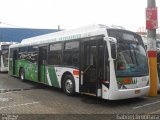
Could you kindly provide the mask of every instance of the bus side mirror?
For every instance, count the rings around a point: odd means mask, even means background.
[[[114,60],[117,58],[117,40],[115,38],[109,37],[109,40],[111,48],[111,55]]]

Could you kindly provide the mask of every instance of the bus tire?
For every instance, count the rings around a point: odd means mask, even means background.
[[[66,95],[70,96],[74,96],[75,94],[75,84],[74,79],[71,75],[67,75],[64,77],[63,84],[63,90]]]
[[[19,76],[22,81],[26,80],[25,79],[25,72],[23,68],[21,68],[20,71]]]

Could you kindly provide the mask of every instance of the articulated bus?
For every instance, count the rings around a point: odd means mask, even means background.
[[[8,60],[9,46],[12,44],[16,44],[12,42],[0,42],[0,72],[4,72],[8,71]]]
[[[10,75],[18,77],[22,80],[29,80],[41,83],[59,88],[62,88],[65,93],[70,96],[74,95],[76,93],[86,94],[109,100],[114,100],[130,98],[142,96],[146,95],[149,90],[149,76],[148,63],[147,59],[144,45],[142,39],[139,35],[127,30],[121,29],[114,27],[108,27],[104,25],[100,25],[98,24],[75,29],[71,30],[66,30],[30,38],[22,40],[21,44],[12,45],[10,46],[9,63],[9,73]]]

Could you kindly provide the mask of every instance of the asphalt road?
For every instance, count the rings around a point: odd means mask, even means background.
[[[113,101],[105,100],[98,98],[79,94],[73,97],[66,96],[60,89],[57,89],[43,85],[28,81],[24,82],[14,77],[10,76],[6,73],[0,73],[0,112],[2,115],[0,118],[10,117],[20,120],[31,120],[29,119],[36,120],[40,120],[65,119],[73,119],[77,120],[82,119],[102,119],[106,118],[108,119],[134,119],[133,115],[143,115],[151,117],[155,117],[155,119],[160,119],[160,93],[155,97],[146,97],[148,96],[138,98],[134,98],[130,99]]]

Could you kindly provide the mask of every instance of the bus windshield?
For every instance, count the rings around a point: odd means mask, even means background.
[[[138,44],[128,43],[119,43],[118,46],[118,52],[116,62],[116,72],[117,76],[131,76],[144,75],[148,74],[148,68],[147,64],[146,55],[144,48],[143,49],[142,45]]]
[[[117,31],[115,32],[119,34],[111,34],[110,33],[111,37],[115,37],[117,40],[117,59],[115,61],[115,65],[116,75],[119,76],[143,76],[148,74],[148,65],[145,49],[143,43],[142,45],[142,40],[138,35],[134,34],[131,32],[125,33],[125,31]]]
[[[156,46],[158,48],[160,48],[160,41],[157,41]]]

